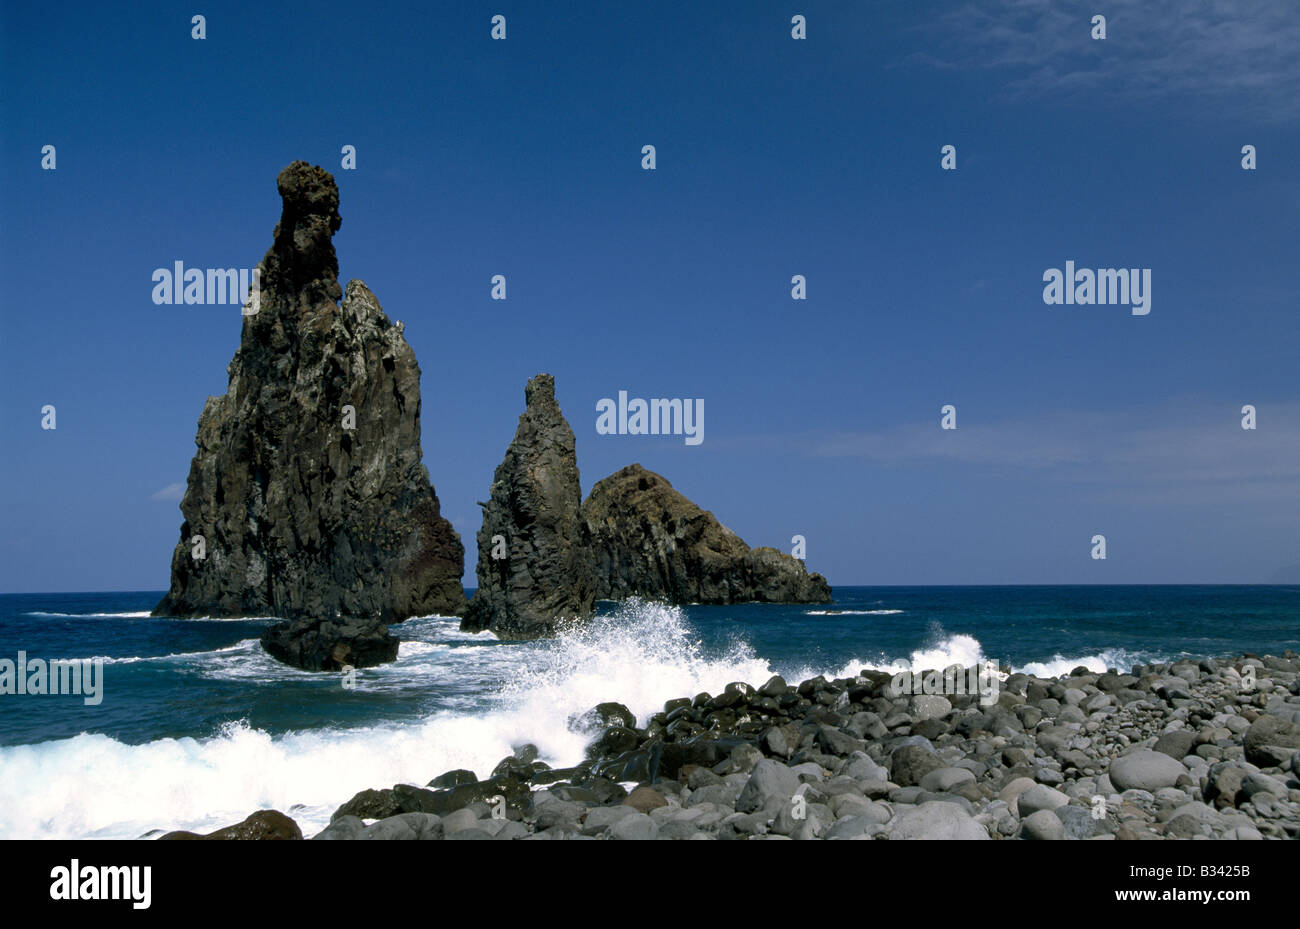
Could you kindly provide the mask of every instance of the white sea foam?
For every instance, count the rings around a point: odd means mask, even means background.
[[[114,620],[131,619],[152,619],[158,622],[258,622],[269,623],[280,621],[273,617],[222,617],[202,616],[181,618],[177,617],[153,617],[150,611],[69,613],[65,612],[30,611],[21,615],[37,617],[72,619],[110,619]]]
[[[557,768],[580,762],[589,734],[571,730],[569,721],[603,700],[624,703],[643,725],[667,699],[704,691],[716,693],[732,680],[760,684],[776,671],[741,640],[722,651],[708,651],[696,640],[681,608],[630,600],[614,613],[549,642],[501,643],[494,636],[461,634],[454,619],[428,617],[403,623],[398,662],[359,673],[358,688],[397,692],[444,676],[457,683],[458,696],[444,699],[444,708],[413,722],[346,729],[319,728],[274,736],[244,724],[228,724],[213,737],[164,739],[133,746],[98,733],[26,746],[0,747],[0,838],[135,838],[156,829],[206,831],[237,822],[259,808],[276,808],[295,818],[309,837],[326,825],[333,810],[360,790],[406,783],[421,785],[450,768],[468,768],[485,777],[499,760],[525,741],[537,744],[543,759]],[[950,635],[935,625],[926,644],[905,657],[881,655],[852,661],[841,668],[781,669],[791,682],[820,674],[848,678],[863,668],[894,670],[969,666],[985,659],[979,641],[968,634]],[[186,659],[181,672],[244,682],[300,680],[307,686],[320,686],[321,676],[287,667],[267,657],[254,639],[207,652],[146,660]],[[1019,669],[1041,674],[1067,671],[1078,665],[1127,667],[1133,657],[1103,652],[1096,656],[1061,658]]]
[[[895,673],[906,670],[941,670],[954,665],[967,668],[993,659],[1001,668],[1007,664],[996,656],[986,656],[979,639],[967,634],[948,635],[937,625],[931,627],[930,644],[911,652],[906,658],[888,656],[883,653],[870,657],[852,659],[827,677],[854,677],[862,668]],[[1111,668],[1126,670],[1136,664],[1156,662],[1167,659],[1155,653],[1132,653],[1120,648],[1077,657],[1054,656],[1050,661],[1010,665],[1012,671],[1044,678],[1065,676],[1076,667],[1083,666],[1096,674]],[[819,673],[817,669],[804,666],[793,673],[792,678],[801,680]],[[1003,679],[1008,675],[998,672]]]
[[[1030,662],[1016,668],[1020,672],[1043,678],[1058,677],[1066,675],[1075,668],[1082,666],[1094,673],[1100,673],[1112,668],[1127,672],[1133,665],[1168,660],[1151,654],[1134,654],[1122,649],[1110,649],[1094,654],[1071,658],[1064,657],[1058,654],[1048,661],[1042,662]]]
[[[504,646],[490,636],[452,642],[454,647],[425,649],[406,642],[396,664],[363,672],[361,686],[381,686],[385,676],[427,673],[439,662],[455,661],[457,676],[472,676],[478,664],[509,683],[466,711],[439,711],[414,724],[291,732],[277,737],[241,724],[227,725],[216,737],[160,740],[133,746],[99,734],[32,745],[0,748],[0,837],[137,837],[157,828],[206,831],[241,820],[255,809],[276,808],[293,816],[309,836],[325,826],[333,810],[361,789],[404,783],[422,784],[451,768],[469,768],[483,777],[521,742],[534,742],[545,760],[558,768],[581,761],[588,734],[570,730],[569,719],[608,699],[626,704],[643,723],[666,699],[703,690],[718,692],[730,681],[763,681],[774,672],[745,648],[709,656],[690,635],[682,609],[630,601],[623,608],[555,641]],[[212,676],[307,675],[269,660],[250,641],[208,654],[195,672]],[[424,638],[447,634],[448,620],[428,620],[408,630]]]
[[[890,615],[901,614],[905,611],[897,609],[880,609],[876,610],[812,610],[806,611],[805,615]]]
[[[147,618],[151,616],[150,611],[103,613],[104,612],[76,613],[32,611],[24,614],[28,616],[39,617],[68,618],[110,618],[114,619],[131,618]]]
[[[258,640],[246,640],[234,645],[217,649],[193,652],[176,653],[154,656],[97,656],[69,659],[76,661],[98,661],[108,665],[121,665],[157,662],[182,662],[188,664],[199,663],[226,654],[247,652],[250,644],[256,645]]]

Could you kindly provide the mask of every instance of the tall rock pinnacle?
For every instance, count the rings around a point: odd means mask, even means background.
[[[282,216],[274,231],[274,240],[263,261],[264,277],[263,288],[286,298],[287,305],[295,311],[309,311],[325,302],[336,303],[343,295],[337,281],[338,265],[331,237],[341,226],[338,189],[333,177],[321,168],[299,161],[287,166],[276,179],[282,202]]]
[[[199,419],[194,456],[181,509],[185,521],[172,559],[170,588],[153,615],[278,616],[292,621],[263,637],[275,657],[311,668],[370,663],[395,655],[396,643],[382,626],[415,615],[464,613],[463,546],[441,509],[420,457],[420,369],[410,347],[362,281],[340,288],[332,236],[340,226],[338,187],[330,173],[301,161],[287,166],[276,179],[284,208],[261,266],[261,292],[255,315],[245,316],[240,345],[229,366],[227,394],[209,398]]]
[[[595,580],[580,509],[581,494],[574,435],[555,399],[554,378],[541,373],[528,382],[525,392],[526,408],[502,463],[495,471],[489,502],[484,503],[483,522],[478,535],[477,591],[462,622],[462,629],[473,631],[489,629],[502,638],[531,638],[551,633],[565,621],[588,618],[594,606]]]

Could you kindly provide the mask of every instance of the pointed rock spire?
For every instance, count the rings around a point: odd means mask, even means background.
[[[208,399],[199,421],[194,456],[181,508],[184,521],[172,561],[170,588],[154,615],[278,616],[304,627],[263,637],[269,651],[292,664],[327,668],[380,660],[397,646],[382,625],[414,615],[463,613],[463,546],[441,509],[421,458],[420,370],[410,346],[363,283],[352,280],[342,303],[332,236],[340,226],[338,189],[332,176],[321,168],[296,161],[278,175],[283,211],[263,263],[258,313],[245,317],[240,345],[230,364],[228,392]],[[314,637],[309,648],[301,644],[307,626]]]
[[[461,627],[473,631],[489,629],[504,638],[530,638],[551,633],[563,622],[588,618],[594,606],[595,582],[580,508],[581,494],[574,435],[556,402],[553,376],[541,373],[529,381],[525,390],[526,407],[504,459],[496,471],[478,537],[477,589]]]

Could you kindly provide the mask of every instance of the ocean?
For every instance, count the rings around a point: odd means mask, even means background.
[[[258,808],[276,808],[296,819],[308,837],[325,826],[333,810],[361,789],[424,783],[448,769],[464,767],[484,776],[517,745],[531,741],[556,768],[581,761],[586,737],[570,729],[569,720],[603,700],[624,703],[644,722],[669,698],[719,691],[732,680],[760,684],[777,672],[793,683],[817,675],[850,676],[862,669],[938,668],[992,659],[1013,669],[1050,677],[1083,665],[1095,670],[1177,659],[1300,650],[1300,586],[1228,586],[836,587],[834,605],[669,606],[648,602],[602,603],[596,618],[579,631],[550,641],[518,643],[459,632],[456,618],[420,617],[391,627],[402,642],[396,663],[357,672],[356,687],[346,688],[340,674],[312,674],[277,663],[262,652],[257,637],[270,620],[151,619],[148,614],[163,592],[0,595],[0,659],[103,658],[102,702],[92,706],[76,695],[0,694],[0,838],[136,838],[174,829],[207,831],[239,821]]]

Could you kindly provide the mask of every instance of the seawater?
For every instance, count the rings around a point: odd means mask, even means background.
[[[1044,676],[1177,659],[1300,650],[1300,586],[838,587],[833,605],[669,606],[648,602],[602,603],[593,623],[552,641],[516,643],[460,632],[454,617],[423,617],[391,627],[402,642],[396,663],[358,672],[356,688],[344,689],[340,675],[302,672],[277,663],[262,652],[257,637],[271,620],[153,619],[148,614],[162,592],[1,595],[0,657],[103,658],[103,702],[90,707],[77,696],[0,695],[0,838],[77,837],[134,838],[177,828],[206,831],[238,821],[258,808],[277,808],[295,818],[309,836],[325,826],[332,811],[362,788],[424,783],[447,769],[464,767],[484,776],[516,746],[529,741],[556,767],[579,762],[589,734],[575,730],[570,721],[600,701],[621,701],[644,721],[670,698],[718,691],[733,680],[760,684],[775,672],[793,682],[817,675],[849,676],[863,669],[937,668],[986,660]]]

